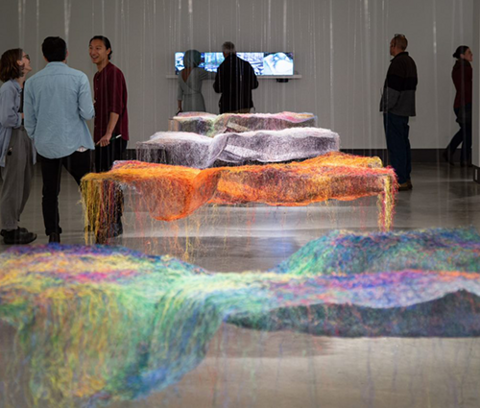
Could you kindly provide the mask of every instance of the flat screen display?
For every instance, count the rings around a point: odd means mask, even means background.
[[[272,53],[248,52],[238,52],[237,56],[242,59],[249,62],[254,70],[257,76],[289,76],[294,74],[294,64],[293,53],[280,52]],[[216,72],[220,64],[223,62],[224,58],[223,53],[218,53],[208,52],[206,53],[201,53],[201,62],[199,66],[210,72]],[[175,52],[175,73],[177,73],[184,69],[183,60],[184,52]]]

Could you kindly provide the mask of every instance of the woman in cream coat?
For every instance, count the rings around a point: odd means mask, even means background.
[[[205,112],[206,110],[204,98],[201,92],[203,80],[210,78],[211,74],[202,68],[198,67],[201,61],[201,54],[196,50],[187,50],[183,58],[185,68],[178,74],[178,112]]]

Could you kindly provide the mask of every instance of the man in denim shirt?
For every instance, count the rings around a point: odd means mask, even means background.
[[[62,230],[59,224],[58,196],[60,191],[61,171],[62,165],[72,175],[78,185],[83,176],[91,171],[91,154],[90,150],[94,150],[94,145],[89,131],[86,122],[94,117],[94,111],[88,77],[83,73],[67,66],[66,61],[68,54],[65,41],[59,37],[47,37],[42,44],[42,51],[47,63],[46,67],[28,80],[25,87],[25,127],[29,136],[34,142],[41,163],[43,186],[42,208],[46,233],[49,237],[49,242],[60,242],[60,235]]]

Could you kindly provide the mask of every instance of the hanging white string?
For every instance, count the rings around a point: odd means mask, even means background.
[[[65,34],[65,40],[67,44],[67,48],[68,47],[69,41],[70,23],[71,19],[71,12],[72,0],[64,0],[64,14]]]
[[[25,20],[26,4],[26,0],[18,0],[18,16],[19,38],[19,43],[20,47],[24,48],[25,44]]]

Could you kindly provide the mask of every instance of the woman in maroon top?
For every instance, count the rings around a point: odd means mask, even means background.
[[[456,90],[456,95],[454,103],[454,109],[460,129],[453,137],[443,154],[445,160],[452,165],[454,165],[453,156],[458,146],[462,143],[461,158],[460,163],[462,167],[466,165],[471,166],[472,130],[472,89],[473,91],[472,81],[473,73],[471,63],[473,59],[473,54],[468,46],[463,45],[458,47],[456,51],[453,55],[457,60],[452,71],[452,77]]]

